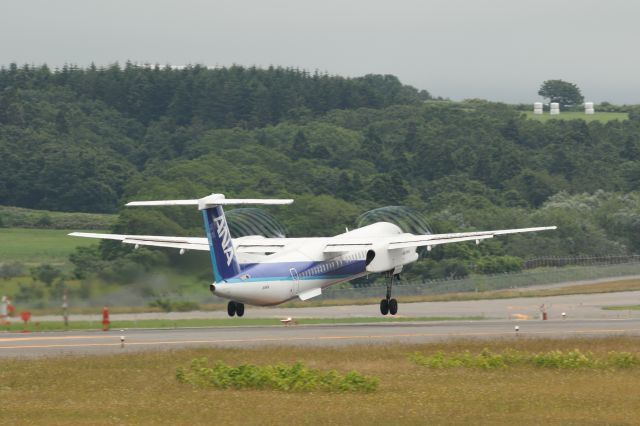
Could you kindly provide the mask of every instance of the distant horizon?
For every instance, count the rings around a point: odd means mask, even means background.
[[[640,104],[640,58],[634,54],[640,33],[635,17],[640,16],[640,3],[614,0],[605,3],[597,0],[539,0],[533,4],[508,0],[401,0],[385,2],[359,0],[314,2],[303,0],[237,0],[233,2],[211,2],[207,0],[112,0],[108,2],[89,2],[82,0],[23,0],[6,4],[0,17],[0,63],[46,64],[54,68],[66,64],[107,64],[133,58],[139,63],[182,65],[192,63],[267,67],[272,64],[351,77],[373,74],[394,74],[404,83],[438,96],[455,100],[478,98],[507,103],[530,103],[539,99],[537,91],[544,80],[560,79],[577,84],[587,101],[620,104]]]
[[[276,64],[265,66],[236,64],[226,65],[218,64],[214,65],[201,63],[174,64],[168,63],[154,63],[138,61],[128,59],[123,61],[117,60],[109,63],[99,64],[93,61],[86,65],[69,62],[53,66],[47,63],[21,63],[11,62],[7,64],[0,64],[0,69],[7,69],[14,63],[20,68],[26,65],[33,67],[39,67],[46,66],[53,71],[59,71],[65,66],[69,66],[76,67],[80,69],[88,69],[93,65],[99,69],[106,69],[113,65],[117,64],[122,67],[128,63],[130,63],[136,66],[153,68],[157,66],[161,68],[168,67],[175,70],[179,70],[192,66],[201,66],[207,69],[214,69],[229,68],[235,66],[246,68],[268,69],[269,67],[288,69],[297,69],[312,74],[317,71],[321,74],[346,78],[359,78],[369,74],[380,75],[393,75],[398,78],[403,85],[411,86],[419,90],[426,90],[435,99],[440,98],[444,100],[459,102],[476,99],[512,105],[531,104],[545,100],[538,95],[532,96],[531,101],[510,101],[478,97],[471,97],[453,98],[445,95],[435,94],[428,88],[418,87],[405,81],[398,75],[386,73],[384,74],[372,72],[359,75],[344,75],[323,70],[318,69],[311,70],[296,66],[284,66]],[[585,102],[592,102],[597,105],[604,103],[621,106],[628,105],[638,105],[640,102],[636,103],[617,103],[606,100],[598,101],[590,101],[585,95]]]

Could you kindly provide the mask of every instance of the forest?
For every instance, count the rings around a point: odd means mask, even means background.
[[[429,278],[518,270],[525,259],[548,256],[640,254],[640,108],[624,107],[630,119],[609,121],[559,120],[538,121],[530,119],[517,106],[474,99],[458,102],[432,98],[429,92],[404,85],[393,75],[377,75],[349,78],[295,69],[191,66],[180,69],[129,63],[98,68],[66,66],[54,71],[45,66],[14,65],[0,69],[0,205],[73,212],[121,213],[113,232],[200,236],[203,232],[197,212],[186,209],[121,209],[126,201],[140,199],[198,198],[215,191],[234,197],[295,197],[294,205],[269,210],[290,236],[331,235],[356,226],[361,213],[384,206],[408,206],[426,219],[432,232],[557,225],[558,231],[492,240],[477,247],[464,244],[450,245],[428,254],[409,271],[416,277]],[[142,251],[137,253],[104,243],[97,249],[80,249],[72,257],[78,274],[129,267],[134,261],[146,268],[159,265],[188,263],[172,253]]]

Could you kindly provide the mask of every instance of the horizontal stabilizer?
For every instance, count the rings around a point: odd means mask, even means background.
[[[200,199],[176,200],[144,201],[135,201],[127,203],[126,206],[176,206],[197,205],[201,211],[207,208],[226,205],[281,205],[290,204],[295,200],[291,199],[228,199],[222,194],[212,194],[208,196]]]

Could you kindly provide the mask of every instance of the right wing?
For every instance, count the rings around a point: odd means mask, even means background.
[[[389,249],[416,247],[426,246],[429,251],[433,246],[456,242],[471,241],[478,243],[482,240],[492,238],[498,235],[503,235],[520,233],[537,232],[548,230],[556,230],[556,226],[544,227],[524,228],[486,231],[459,233],[421,235],[412,235],[404,237],[392,239],[389,243]]]
[[[345,252],[359,250],[366,250],[378,244],[386,245],[386,249],[390,250],[415,247],[426,246],[428,250],[437,245],[467,241],[474,241],[478,243],[482,240],[493,238],[493,236],[519,233],[536,232],[556,229],[556,226],[545,227],[525,228],[485,231],[458,233],[417,235],[413,234],[405,234],[388,236],[356,237],[358,238],[340,237],[336,237],[329,240],[323,251],[326,253],[332,253]]]

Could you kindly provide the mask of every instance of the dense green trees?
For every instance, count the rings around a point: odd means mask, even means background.
[[[47,66],[37,67],[12,65],[0,70],[0,90],[49,90],[53,88],[64,88],[80,97],[104,103],[120,113],[145,125],[165,117],[179,125],[187,125],[196,121],[211,127],[260,127],[308,112],[312,116],[336,109],[348,109],[362,107],[380,108],[395,104],[415,103],[430,98],[428,93],[402,84],[395,76],[368,75],[360,78],[349,79],[316,72],[312,74],[302,70],[277,68],[262,69],[237,66],[213,69],[198,65],[177,69],[157,66],[143,66],[127,62],[123,68],[117,63],[104,68],[90,67],[86,70],[68,65],[54,73]]]
[[[436,232],[554,224],[562,227],[558,232],[490,241],[468,251],[434,250],[420,268],[442,275],[459,276],[474,270],[516,269],[519,263],[503,256],[535,256],[640,252],[638,186],[640,182],[640,115],[631,110],[629,120],[604,123],[575,120],[533,121],[509,106],[477,100],[454,102],[429,100],[428,94],[402,84],[393,76],[368,76],[350,79],[288,69],[223,68],[212,69],[196,66],[180,69],[128,65],[81,69],[69,66],[54,72],[45,67],[11,67],[0,70],[0,204],[60,210],[113,212],[130,199],[194,198],[218,191],[236,197],[267,196],[297,198],[295,205],[271,210],[294,236],[332,234],[354,226],[354,219],[364,211],[386,205],[409,205],[425,213]],[[115,231],[202,235],[198,212],[180,208],[151,210],[123,209]],[[123,252],[106,243],[98,253],[78,253],[78,263],[93,265],[109,276],[110,266],[96,261],[115,259]],[[149,263],[167,258],[145,258]]]

